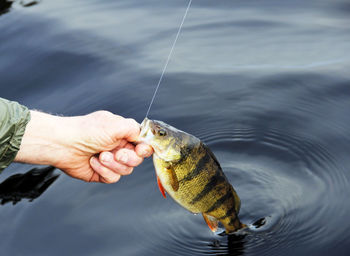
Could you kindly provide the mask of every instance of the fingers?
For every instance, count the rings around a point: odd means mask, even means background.
[[[117,161],[113,154],[110,152],[102,152],[99,157],[100,161],[103,165],[111,170],[116,173],[120,175],[128,175],[132,173],[133,169],[133,167],[126,164],[120,161]],[[123,159],[124,158],[129,156],[122,155]]]
[[[90,164],[94,171],[100,175],[100,179],[99,181],[107,183],[114,183],[120,180],[120,175],[116,173],[100,163],[100,161],[95,157],[91,157],[90,160]]]
[[[141,143],[136,145],[135,150],[137,155],[144,158],[149,157],[153,154],[153,148],[150,146],[144,143]]]
[[[94,156],[90,158],[90,164],[94,171],[101,177],[97,180],[96,178],[92,181],[98,181],[108,183],[114,183],[118,181],[122,175],[128,175],[132,173],[133,167],[137,166],[142,163],[144,157],[140,157],[135,151],[135,147],[131,144],[126,144],[124,148],[113,150],[115,151],[109,152],[110,151],[101,152],[98,158]],[[147,150],[149,149],[147,145],[146,147],[147,154],[149,154]]]
[[[118,149],[115,153],[115,159],[120,163],[131,167],[135,167],[141,164],[143,160],[143,158],[137,155],[135,151],[132,149],[122,148],[124,149]]]
[[[95,177],[92,181],[98,181],[106,183],[114,183],[118,181],[122,175],[127,175],[132,174],[133,168],[141,164],[144,158],[152,155],[153,151],[152,147],[146,144],[139,144],[135,146],[133,144],[122,141],[122,148],[117,148],[111,151],[107,151],[101,152],[98,158],[94,156],[90,160],[90,164],[99,177]]]
[[[136,166],[140,165],[145,157],[149,157],[153,152],[153,148],[148,145],[144,144],[137,145],[136,148],[133,144],[127,143],[123,145],[123,148],[118,148],[112,151],[115,157],[115,160],[122,164],[132,167],[136,167]]]

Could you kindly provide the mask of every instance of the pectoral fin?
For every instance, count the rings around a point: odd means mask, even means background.
[[[165,191],[158,176],[157,177],[157,181],[159,189],[162,194],[165,199],[166,197]]]
[[[217,231],[218,227],[218,220],[215,218],[204,213],[202,214],[205,221],[211,230],[213,232]]]
[[[174,191],[178,191],[179,187],[179,184],[177,176],[174,170],[170,167],[170,168],[166,170],[168,170],[170,175],[169,174],[170,179],[170,183]]]

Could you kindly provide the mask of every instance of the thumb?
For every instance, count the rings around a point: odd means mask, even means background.
[[[138,138],[140,133],[140,124],[133,119],[131,118],[124,118],[120,120],[119,119],[118,132],[116,135],[117,139],[125,139],[130,142],[134,142],[137,141]]]

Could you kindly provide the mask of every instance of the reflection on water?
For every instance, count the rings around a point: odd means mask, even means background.
[[[279,1],[275,0],[229,1],[200,0],[193,3],[151,111],[150,118],[161,120],[198,137],[210,147],[217,157],[226,175],[241,198],[240,219],[251,227],[243,236],[222,236],[211,233],[200,216],[192,215],[168,198],[164,199],[158,191],[152,160],[147,160],[131,175],[112,185],[86,184],[63,175],[32,204],[3,205],[0,212],[0,246],[6,255],[96,255],[300,255],[347,255],[350,250],[350,224],[348,220],[350,204],[347,196],[350,192],[350,86],[350,62],[349,3],[344,0]],[[24,9],[20,1],[2,1],[0,21],[0,96],[18,101],[32,108],[68,115],[78,115],[102,109],[142,121],[145,114],[187,4],[187,0],[172,1],[154,0],[145,1],[129,0],[112,1],[78,0],[43,1]],[[15,165],[9,168],[24,172],[29,168],[24,165]],[[12,175],[6,169],[1,176]]]
[[[27,172],[23,174],[15,174],[9,177],[0,184],[0,192],[1,206],[11,201],[13,206],[23,199],[29,199],[30,202],[39,197],[52,185],[59,176],[60,175],[54,174],[55,167],[47,167],[45,168],[34,168]]]
[[[16,1],[14,0],[0,0],[0,15],[5,13],[9,12],[9,11],[12,6]],[[30,7],[38,4],[40,1],[33,0],[25,1],[21,0],[23,1],[18,1],[19,4],[24,7]]]
[[[209,245],[211,248],[211,255],[235,255],[239,256],[240,255],[244,255],[244,247],[246,235],[228,235],[222,234],[222,236],[226,238],[225,240],[221,241],[218,239],[214,239]]]
[[[40,1],[33,0],[25,1],[21,0],[23,1],[20,1],[20,4],[24,7],[28,7],[36,5],[40,3]]]
[[[8,12],[11,7],[13,3],[13,1],[1,0],[0,1],[0,15],[5,13]]]
[[[0,15],[9,12],[10,8],[11,8],[15,1],[16,0],[0,0]],[[19,4],[23,7],[30,7],[38,4],[40,1],[33,0],[25,1],[21,0],[23,1],[19,1]]]

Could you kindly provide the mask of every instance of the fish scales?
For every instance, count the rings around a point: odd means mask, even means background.
[[[207,211],[206,209],[217,195],[221,194],[226,192],[224,186],[226,181],[221,174],[216,168],[212,168],[215,164],[213,160],[204,148],[202,143],[199,148],[190,154],[191,168],[187,168],[186,163],[179,165],[175,165],[174,168],[176,173],[183,173],[184,178],[179,181],[180,186],[178,191],[176,191],[184,202],[186,202],[190,211],[194,212],[199,210],[200,212]]]
[[[194,213],[201,213],[211,229],[214,230],[219,220],[224,225],[227,234],[245,226],[239,220],[237,215],[240,208],[240,200],[232,186],[228,181],[216,158],[207,146],[194,136],[179,130],[160,121],[156,121],[145,119],[141,126],[141,133],[140,140],[150,144],[154,148],[155,152],[153,158],[157,176],[160,182],[159,186],[161,190],[165,190],[174,200],[188,210]]]

